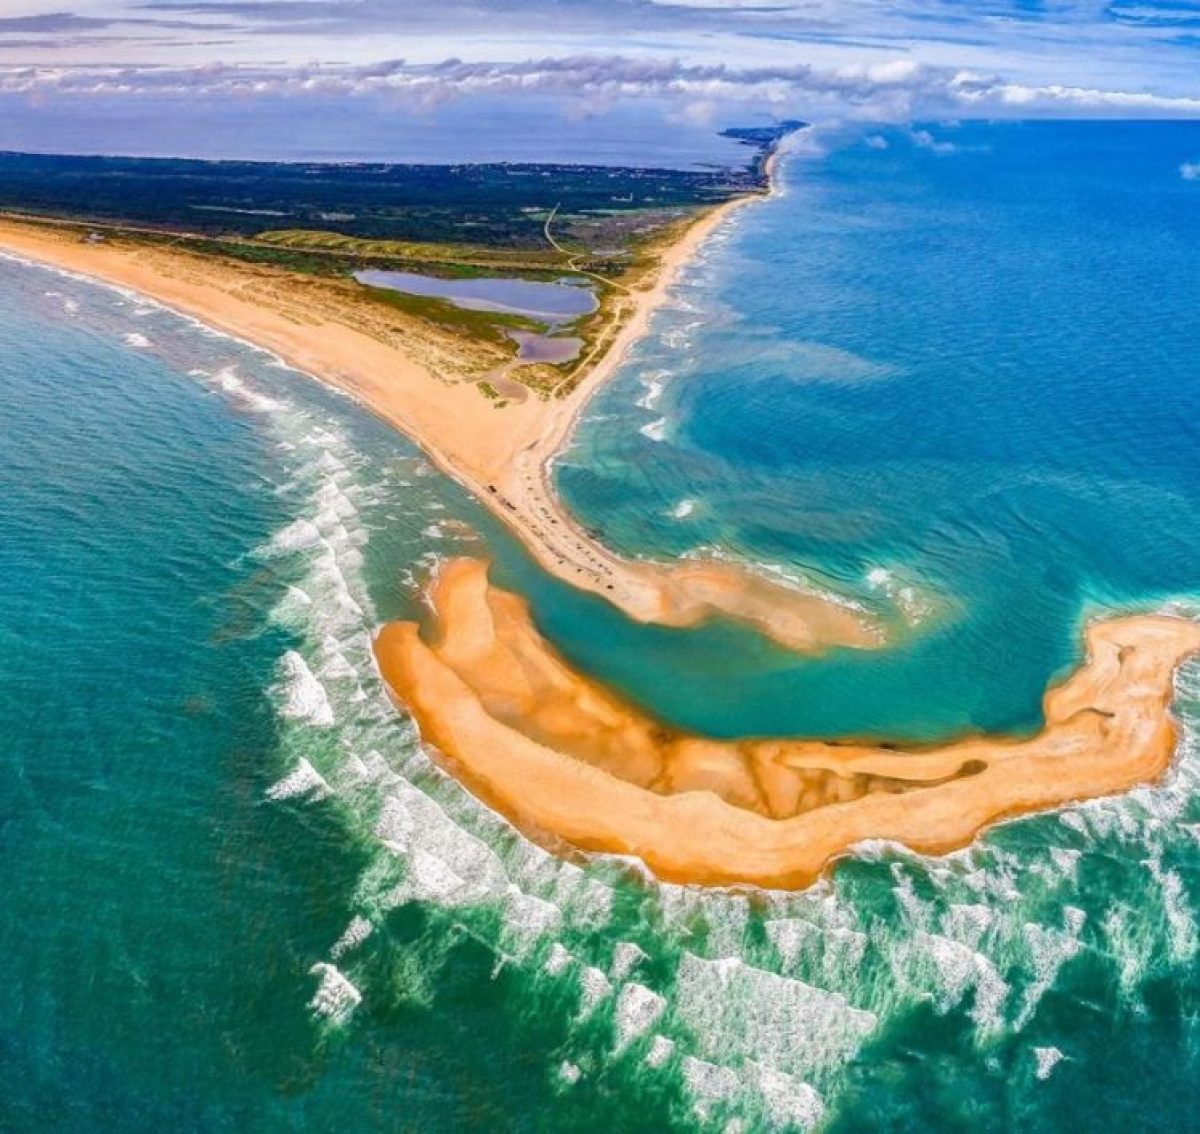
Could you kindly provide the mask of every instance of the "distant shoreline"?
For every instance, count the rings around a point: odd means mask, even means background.
[[[133,246],[115,240],[92,243],[79,239],[80,225],[39,224],[0,216],[0,250],[131,290],[279,356],[284,362],[350,395],[413,439],[443,471],[464,485],[516,534],[545,570],[576,587],[599,594],[636,621],[687,627],[719,614],[748,622],[790,649],[813,652],[836,646],[871,648],[884,644],[883,630],[863,611],[841,598],[770,580],[745,569],[712,560],[666,565],[622,559],[586,532],[562,504],[553,484],[552,463],[569,440],[587,403],[623,362],[631,346],[642,337],[678,275],[712,233],[742,207],[774,193],[779,154],[777,145],[765,162],[768,191],[735,197],[703,212],[662,254],[651,285],[621,296],[625,308],[612,341],[601,347],[570,394],[546,402],[533,397],[497,410],[471,383],[438,380],[452,361],[387,341],[355,327],[352,294],[281,270],[250,267],[163,246]]]

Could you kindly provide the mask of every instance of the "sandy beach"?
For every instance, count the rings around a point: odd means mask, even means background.
[[[662,565],[624,559],[587,534],[563,506],[552,482],[551,463],[567,442],[585,404],[643,333],[678,273],[705,240],[738,209],[762,196],[735,198],[700,215],[665,251],[645,287],[622,291],[615,335],[595,348],[578,383],[564,396],[545,401],[531,396],[499,407],[481,394],[476,382],[501,360],[486,343],[467,346],[419,320],[362,301],[362,291],[353,281],[316,278],[112,236],[98,244],[83,241],[87,227],[0,218],[0,250],[127,288],[277,354],[290,365],[345,392],[414,439],[443,471],[454,477],[504,521],[548,571],[578,587],[603,596],[634,620],[678,627],[694,625],[718,613],[748,622],[790,649],[813,652],[834,646],[870,648],[882,645],[886,636],[879,622],[840,597],[801,589],[715,560]]]
[[[375,651],[384,676],[453,774],[532,837],[553,844],[638,857],[663,879],[684,883],[794,888],[809,885],[829,863],[865,840],[892,840],[924,853],[943,853],[966,846],[981,830],[1000,819],[1118,792],[1158,779],[1170,764],[1177,739],[1170,707],[1177,666],[1200,648],[1200,624],[1168,616],[1142,615],[1094,621],[1086,631],[1087,659],[1070,677],[1046,692],[1043,729],[1028,740],[973,735],[939,747],[909,749],[866,743],[770,739],[715,741],[666,727],[599,683],[575,671],[537,632],[523,599],[490,586],[484,562],[458,559],[444,568],[431,589],[437,627],[427,642],[415,623],[392,623],[380,636]]]

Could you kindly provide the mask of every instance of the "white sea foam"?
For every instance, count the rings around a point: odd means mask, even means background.
[[[667,1037],[660,1035],[655,1035],[645,1058],[646,1064],[655,1069],[660,1069],[668,1063],[674,1054],[676,1046],[675,1042]]]
[[[314,1012],[338,1024],[343,1023],[362,1001],[362,996],[357,987],[333,964],[319,962],[310,968],[309,972],[320,976],[320,984],[309,1005]]]
[[[1164,868],[1161,861],[1161,850],[1156,850],[1146,864],[1159,889],[1167,927],[1168,956],[1174,965],[1189,962],[1197,954],[1198,943],[1195,917],[1188,902],[1182,879],[1176,870]]]
[[[819,596],[825,601],[859,613],[866,613],[867,609],[864,604],[839,593],[819,586],[811,579],[797,570],[775,563],[762,561],[748,562],[742,557],[721,546],[704,544],[683,553],[682,558],[700,561],[710,560],[733,564],[744,570],[749,570],[765,578],[792,587],[805,593]],[[899,844],[880,844],[879,845],[899,846]]]
[[[766,1118],[774,1129],[793,1129],[808,1130],[821,1120],[825,1109],[821,1097],[811,1085],[766,1066],[747,1061],[746,1076],[763,1101]]]
[[[325,689],[312,672],[304,658],[293,649],[285,654],[280,664],[283,675],[284,704],[280,710],[284,716],[305,720],[315,725],[328,726],[334,724],[334,713]]]
[[[408,871],[404,883],[393,895],[393,902],[398,905],[411,901],[432,903],[443,906],[461,906],[471,904],[478,900],[474,887],[456,872],[446,858],[417,846],[407,857]]]
[[[736,1072],[728,1068],[688,1055],[683,1058],[681,1066],[685,1084],[693,1099],[696,1112],[702,1118],[708,1118],[715,1104],[730,1100],[737,1094],[741,1082]]]
[[[568,1085],[573,1085],[578,1082],[582,1075],[582,1070],[578,1065],[567,1061],[563,1061],[558,1068],[558,1075],[561,1081]]]
[[[1063,1052],[1053,1045],[1046,1047],[1035,1047],[1033,1051],[1036,1063],[1035,1075],[1038,1080],[1047,1080],[1057,1065],[1064,1057]]]
[[[673,352],[682,352],[687,350],[691,344],[690,331],[694,323],[680,327],[664,332],[661,336],[661,343]]]
[[[946,911],[942,920],[942,929],[947,936],[973,949],[978,949],[984,936],[994,923],[996,914],[993,909],[987,905],[972,903],[973,904],[951,905]]]
[[[863,963],[869,941],[865,934],[844,926],[820,926],[803,919],[772,919],[763,923],[766,933],[780,955],[785,970],[789,972],[798,968],[810,972],[821,972],[826,980],[840,982],[853,975]]]
[[[867,571],[864,577],[864,581],[868,587],[884,594],[900,612],[910,625],[917,625],[931,614],[934,608],[932,602],[912,583],[901,581],[891,569],[883,567],[874,567]]]
[[[323,799],[329,797],[332,793],[330,786],[307,759],[301,758],[292,772],[266,790],[267,798],[276,801],[304,796],[314,799]]]
[[[696,501],[691,498],[685,498],[677,503],[671,511],[672,518],[681,519],[688,517],[695,511]]]
[[[603,1001],[607,1000],[613,993],[612,984],[601,970],[593,966],[583,968],[579,978],[580,998],[579,1016],[582,1020],[590,1017]]]
[[[613,980],[619,982],[624,981],[641,962],[648,959],[646,952],[637,945],[629,942],[618,942],[615,947],[613,961],[609,971]]]
[[[918,932],[912,943],[933,962],[932,982],[922,980],[921,985],[932,984],[935,996],[935,1007],[943,1014],[958,1006],[969,991],[974,991],[974,1003],[969,1013],[983,1031],[999,1030],[1003,1022],[1003,1005],[1010,989],[989,958],[965,945],[936,934]]]
[[[658,404],[665,387],[666,380],[669,376],[669,372],[664,370],[646,372],[641,379],[645,393],[635,403],[638,407],[649,410],[654,409]]]
[[[321,539],[321,532],[314,523],[304,518],[299,518],[278,531],[272,538],[268,546],[263,551],[272,554],[285,554],[315,546]]]
[[[123,335],[123,341],[129,346],[136,349],[147,349],[150,345],[150,341],[145,335],[134,332],[130,332]]]
[[[643,426],[639,429],[639,433],[649,439],[655,442],[663,442],[666,436],[667,424],[667,419],[665,417],[657,419]]]
[[[618,1051],[654,1026],[666,1010],[667,1004],[665,998],[641,984],[629,983],[622,987],[617,998],[615,1016]]]
[[[488,845],[459,826],[434,799],[402,780],[396,778],[389,788],[376,828],[378,836],[394,853],[406,856],[408,868],[404,881],[386,897],[385,904],[398,905],[413,901],[423,901],[445,906],[464,906],[509,893],[507,879],[500,861]]]
[[[1077,876],[1078,866],[1082,854],[1080,850],[1052,846],[1048,852],[1051,862],[1057,869],[1064,880],[1074,882]]]
[[[760,1059],[789,1073],[806,1074],[812,1070],[833,1067],[852,1055],[878,1024],[874,1014],[852,1007],[843,995],[749,966],[736,957],[712,962],[685,951],[678,966],[674,1005],[676,1013],[699,1038],[707,1054]]]
[[[1025,990],[1021,1006],[1013,1026],[1018,1032],[1028,1023],[1045,993],[1053,984],[1061,968],[1080,951],[1081,945],[1074,935],[1070,935],[1032,923],[1027,923],[1022,928],[1023,935],[1032,963],[1034,978]]]
[[[361,945],[371,934],[374,928],[371,922],[360,916],[355,916],[351,921],[343,933],[331,948],[330,955],[334,960],[338,960],[345,954]]]
[[[519,957],[527,955],[539,941],[559,931],[562,925],[563,917],[561,909],[555,904],[524,892],[514,885],[510,885],[507,889],[504,905],[505,929],[504,940],[510,952]]]
[[[574,962],[574,956],[560,942],[554,941],[551,946],[543,966],[543,971],[550,976],[561,976]]]
[[[231,396],[244,407],[260,412],[267,413],[277,411],[282,407],[280,402],[256,391],[241,378],[233,367],[226,367],[213,376],[213,380],[220,389]]]

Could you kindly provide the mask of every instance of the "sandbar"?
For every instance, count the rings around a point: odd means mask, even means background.
[[[541,637],[522,598],[491,586],[485,562],[463,558],[444,565],[430,588],[436,623],[427,641],[416,622],[390,623],[377,638],[376,657],[390,687],[448,770],[528,835],[547,844],[637,857],[664,881],[708,885],[798,888],[811,884],[831,862],[866,840],[889,840],[921,853],[944,853],[967,846],[980,831],[999,820],[1130,789],[1159,778],[1171,763],[1178,735],[1170,709],[1177,667],[1200,648],[1200,623],[1172,616],[1140,614],[1092,621],[1085,630],[1086,661],[1044,696],[1042,730],[1028,738],[973,735],[935,747],[907,749],[878,743],[759,738],[720,742],[667,726],[592,678],[578,672]]]

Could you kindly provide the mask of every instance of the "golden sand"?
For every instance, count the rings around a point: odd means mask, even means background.
[[[469,489],[513,530],[548,572],[604,597],[634,620],[689,627],[718,613],[745,620],[793,650],[816,651],[829,646],[876,647],[884,642],[883,628],[865,613],[831,596],[781,584],[717,561],[662,565],[623,560],[586,533],[560,503],[548,466],[566,442],[584,405],[641,334],[679,269],[714,228],[752,196],[731,201],[704,214],[666,251],[645,287],[621,293],[615,335],[598,350],[579,384],[563,397],[549,400],[527,397],[498,408],[478,391],[477,380],[504,359],[495,346],[442,334],[429,323],[363,300],[363,290],[351,281],[322,279],[110,235],[103,243],[82,242],[85,227],[0,218],[0,250],[67,269],[135,291],[271,351],[290,364],[347,393],[415,440],[438,466]]]
[[[533,837],[590,850],[637,856],[663,879],[679,882],[797,887],[811,883],[828,863],[864,840],[891,840],[925,853],[943,853],[967,845],[980,830],[999,819],[1124,790],[1158,778],[1169,765],[1177,738],[1170,709],[1175,669],[1200,647],[1200,624],[1167,616],[1141,615],[1096,621],[1086,630],[1087,661],[1046,693],[1042,731],[1027,739],[972,736],[937,747],[907,750],[874,744],[779,739],[711,740],[665,726],[599,683],[575,671],[538,634],[523,599],[490,586],[484,562],[460,559],[445,566],[432,588],[437,634],[427,643],[414,623],[394,623],[383,630],[375,647],[382,673],[452,772]]]

